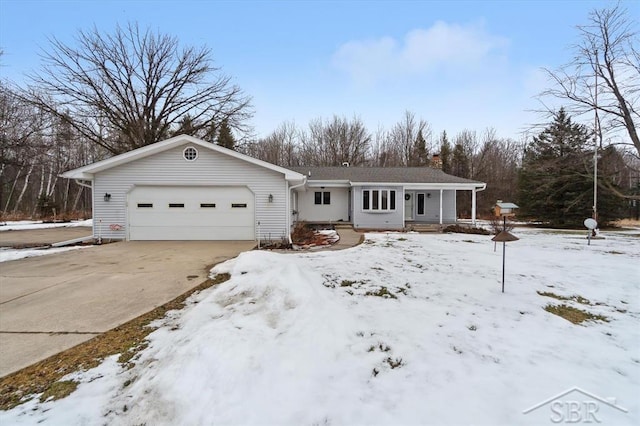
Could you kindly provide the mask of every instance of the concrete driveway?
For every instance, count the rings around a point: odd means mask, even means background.
[[[80,343],[162,305],[199,284],[207,278],[210,266],[233,257],[255,246],[253,241],[228,242],[190,241],[186,242],[121,242],[85,248],[57,254],[0,263],[0,377],[20,369]]]

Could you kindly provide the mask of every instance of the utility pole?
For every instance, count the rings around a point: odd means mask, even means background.
[[[597,105],[598,93],[598,54],[597,49],[595,53],[596,58],[595,73],[595,84],[594,107],[594,174],[593,203],[593,219],[597,221],[598,220],[597,213],[597,185],[598,163],[598,135],[600,131],[599,126],[599,122]]]

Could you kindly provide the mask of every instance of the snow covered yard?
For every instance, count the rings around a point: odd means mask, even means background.
[[[4,231],[21,230],[42,229],[66,227],[93,227],[93,219],[84,220],[67,222],[46,223],[41,221],[32,221],[28,220],[20,221],[4,221],[0,222],[0,232]]]
[[[184,310],[169,312],[130,371],[118,365],[113,356],[95,369],[68,377],[81,382],[76,392],[62,400],[38,403],[35,399],[0,415],[0,424],[185,424],[369,425],[436,424],[549,424],[559,416],[546,405],[526,415],[522,412],[575,386],[625,409],[628,414],[599,401],[594,417],[605,424],[640,424],[640,232],[603,233],[606,238],[587,245],[584,235],[518,228],[513,231],[521,240],[507,245],[506,294],[500,292],[502,249],[495,250],[489,236],[466,235],[368,234],[364,244],[346,251],[291,254],[251,251],[214,268],[213,273],[231,272],[231,280],[193,296]],[[547,305],[568,305],[604,317],[607,321],[587,321],[577,325],[544,310]],[[575,391],[563,399],[584,402],[585,396]]]
[[[25,249],[17,249],[0,247],[0,263],[15,260],[31,257],[35,257],[49,255],[77,249],[86,248],[92,246],[73,246],[71,247],[49,248]]]

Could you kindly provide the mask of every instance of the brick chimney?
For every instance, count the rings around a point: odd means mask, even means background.
[[[432,155],[431,162],[431,167],[435,168],[436,169],[442,169],[442,161],[440,157],[439,153],[435,153]]]

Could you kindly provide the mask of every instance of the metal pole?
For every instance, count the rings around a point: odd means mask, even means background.
[[[595,83],[594,106],[594,147],[594,184],[593,195],[594,199],[593,210],[593,219],[597,221],[597,180],[598,158],[598,142],[599,124],[597,104],[598,92],[598,74],[596,69],[595,76]],[[596,67],[597,69],[598,53],[596,50]]]
[[[505,272],[505,262],[506,246],[506,242],[503,241],[503,259],[502,278],[502,293],[504,293]]]

